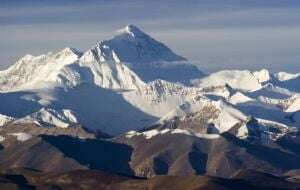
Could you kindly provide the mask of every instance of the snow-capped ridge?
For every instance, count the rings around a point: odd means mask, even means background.
[[[31,60],[35,58],[36,57],[30,54],[26,54],[26,55],[19,59],[17,62],[27,62],[25,61]]]
[[[263,83],[269,81],[271,79],[271,75],[269,71],[266,69],[262,69],[262,70],[254,72],[253,73],[253,74],[257,79],[259,83]]]
[[[143,132],[131,131],[127,132],[125,136],[127,138],[131,138],[137,136],[144,136],[146,140],[147,139],[150,139],[158,135],[173,134],[179,134],[191,136],[199,138],[208,139],[216,139],[220,137],[218,134],[206,134],[196,133],[192,131],[181,129],[161,129],[163,130],[151,129],[153,130],[148,130]]]
[[[274,76],[280,81],[285,81],[289,80],[294,79],[300,76],[300,73],[295,73],[295,74],[284,72],[277,72],[279,73],[275,73]]]
[[[194,85],[200,87],[204,88],[220,86],[224,86],[227,84],[233,88],[238,89],[249,91],[260,89],[262,86],[258,79],[254,75],[251,71],[247,70],[224,70],[208,75],[208,76],[198,80],[193,81]]]
[[[35,123],[41,126],[54,127],[66,128],[73,124],[79,123],[76,117],[73,112],[73,111],[66,109],[59,110],[55,110],[50,108],[43,108],[36,112],[31,114],[23,118],[19,119],[16,120],[15,123]]]
[[[31,89],[42,88],[45,84],[49,84],[51,83],[59,85],[61,72],[65,66],[75,63],[81,55],[80,51],[73,48],[65,48],[56,53],[48,53],[47,55],[33,56],[26,56],[17,62],[6,70],[0,72],[0,91],[9,91],[25,89]]]

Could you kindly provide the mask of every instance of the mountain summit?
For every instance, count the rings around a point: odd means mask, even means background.
[[[202,72],[194,65],[190,64],[185,58],[176,54],[164,44],[154,39],[134,25],[129,25],[124,28],[117,31],[115,36],[108,40],[101,41],[91,50],[98,55],[100,61],[106,61],[121,62],[125,64],[136,73],[143,80],[147,82],[157,79],[162,79],[173,82],[189,83],[191,79],[194,79],[203,76]]]
[[[111,48],[118,56],[121,61],[124,62],[140,64],[146,63],[151,64],[151,63],[160,62],[165,61],[163,62],[176,61],[186,61],[186,59],[176,54],[165,45],[157,41],[145,33],[137,27],[133,25],[129,25],[124,28],[117,31],[115,36],[112,39],[101,42],[100,45],[107,46]]]
[[[132,36],[132,37],[143,36],[147,35],[136,26],[131,24],[128,25],[124,27],[125,28],[120,29],[116,32],[118,36],[119,35],[128,35],[128,34]]]

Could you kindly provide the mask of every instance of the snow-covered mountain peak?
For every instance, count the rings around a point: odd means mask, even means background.
[[[145,82],[153,81],[157,79],[161,79],[169,81],[187,83],[192,79],[199,78],[204,74],[194,65],[188,63],[186,59],[176,54],[164,44],[155,40],[137,27],[132,25],[129,25],[124,28],[117,31],[115,35],[110,39],[101,41],[88,51],[80,58],[81,62],[90,63],[94,62],[111,64],[120,63],[124,64],[139,76]]]
[[[116,36],[129,35],[132,37],[143,36],[147,35],[136,26],[131,24],[124,27],[125,28],[120,29],[116,32]]]
[[[121,62],[136,64],[149,63],[165,61],[185,61],[186,59],[176,54],[165,45],[157,41],[145,33],[141,31],[137,26],[129,25],[124,28],[117,31],[115,35],[111,39],[102,41],[96,45],[101,52],[104,57],[108,60],[112,58],[112,51],[118,57]]]

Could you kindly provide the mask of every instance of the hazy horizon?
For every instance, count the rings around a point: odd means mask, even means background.
[[[264,68],[274,71],[300,72],[299,62],[300,58],[300,2],[291,0],[283,1],[266,1],[248,0],[241,2],[234,0],[211,0],[180,2],[182,1],[141,1],[133,0],[99,1],[89,0],[84,2],[77,0],[36,1],[32,0],[19,2],[15,0],[8,1],[4,0],[0,2],[0,61],[0,69],[6,68],[14,63],[26,54],[37,55],[57,51],[68,46],[74,47],[85,51],[99,41],[111,37],[115,31],[129,24],[134,24],[153,37],[169,46],[174,52],[187,58],[205,72],[211,72],[223,69],[245,69],[256,70]]]

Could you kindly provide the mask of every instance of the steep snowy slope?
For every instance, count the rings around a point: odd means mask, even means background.
[[[86,79],[83,79],[103,88],[114,89],[123,89],[127,90],[138,89],[144,86],[144,82],[132,71],[124,64],[117,62],[102,60],[101,55],[102,54],[97,47],[94,48],[84,53],[84,55],[80,58],[79,62],[79,66],[83,74],[79,74]]]

